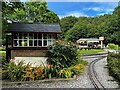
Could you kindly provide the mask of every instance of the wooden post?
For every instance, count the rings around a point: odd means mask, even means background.
[[[10,35],[6,35],[6,62],[8,63],[11,57],[11,51],[9,47],[8,48],[9,43],[8,45],[8,39],[12,36]]]
[[[8,50],[8,35],[6,35],[6,62],[9,62]]]

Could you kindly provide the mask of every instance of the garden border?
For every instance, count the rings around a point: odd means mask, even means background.
[[[63,81],[68,81],[77,79],[77,77],[74,78],[62,79],[63,78],[59,79],[47,79],[41,80],[27,81],[17,81],[13,82],[4,80],[2,80],[2,85],[10,85],[14,84],[18,85],[25,84],[33,83],[37,83],[50,82]]]
[[[17,81],[13,82],[5,80],[2,80],[2,85],[10,85],[14,84],[18,85],[25,84],[33,83],[37,83],[50,82],[63,81],[68,81],[77,79],[79,77],[75,77],[66,79],[62,78],[50,79],[39,80],[31,81]],[[99,53],[96,53],[83,55],[83,56],[87,56],[98,55],[108,54],[108,52],[103,52]]]

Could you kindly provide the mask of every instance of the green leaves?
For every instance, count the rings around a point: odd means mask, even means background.
[[[62,31],[62,35],[59,36],[60,39],[64,39],[69,41],[76,42],[78,39],[83,38],[99,38],[100,36],[104,36],[105,38],[104,44],[113,43],[120,45],[119,35],[120,27],[120,6],[116,7],[113,13],[114,14],[106,14],[101,16],[91,17],[80,17],[78,18],[69,16],[69,17],[62,18],[60,21]]]
[[[114,78],[115,76],[116,81],[117,79],[119,83],[120,81],[120,52],[119,54],[109,53],[107,58],[107,62],[108,64],[107,65],[109,70],[110,76],[111,74]]]
[[[75,45],[74,46],[71,42],[67,42],[61,41],[63,42],[57,42],[52,46],[48,47],[48,51],[47,55],[48,57],[48,61],[47,59],[48,63],[49,63],[55,66],[60,66],[62,68],[68,67],[72,65],[76,64],[77,58],[77,49]]]

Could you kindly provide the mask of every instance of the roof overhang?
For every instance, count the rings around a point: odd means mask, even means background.
[[[21,33],[49,33],[60,34],[61,32],[60,25],[58,24],[41,24],[27,23],[13,23],[7,28],[9,29],[5,32],[10,33],[18,32]]]

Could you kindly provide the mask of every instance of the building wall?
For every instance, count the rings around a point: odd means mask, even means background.
[[[47,57],[14,57],[16,58],[12,59],[17,65],[19,63],[17,62],[23,61],[25,66],[27,64],[30,63],[32,67],[38,66],[42,65],[43,66],[47,64]]]
[[[19,50],[15,49],[17,50],[11,50],[11,58],[13,59],[15,57],[46,57],[46,54],[47,50]]]

